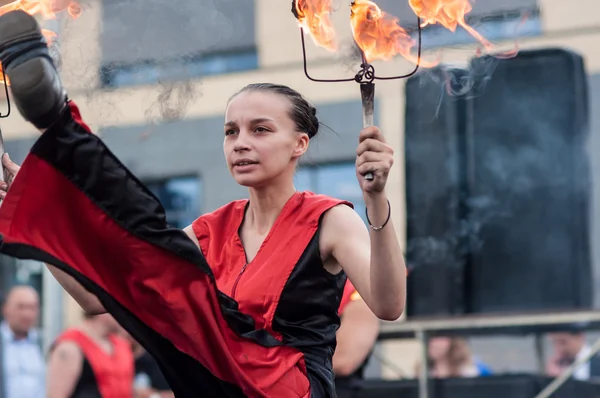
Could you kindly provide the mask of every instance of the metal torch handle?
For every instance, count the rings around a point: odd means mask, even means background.
[[[374,83],[370,82],[360,84],[362,102],[363,118],[363,128],[369,127],[374,125],[374,91],[375,87]],[[374,179],[374,172],[369,172],[363,176],[365,179],[371,181]]]
[[[0,181],[4,182],[8,181],[7,171],[4,166],[1,160],[2,160],[3,156],[4,156],[5,150],[4,142],[1,129],[0,130]]]

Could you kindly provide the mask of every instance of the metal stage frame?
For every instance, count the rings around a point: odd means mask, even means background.
[[[542,340],[544,334],[554,331],[558,331],[573,327],[577,327],[587,331],[592,330],[600,330],[600,311],[587,310],[583,311],[503,314],[469,315],[448,316],[441,318],[409,318],[393,322],[382,322],[382,326],[379,341],[385,340],[415,338],[419,341],[422,358],[427,358],[427,343],[429,337],[437,335],[486,336],[500,335],[535,336],[535,350],[540,374],[544,374],[544,350]],[[547,398],[563,384],[580,364],[586,362],[600,350],[600,338],[593,346],[592,352],[589,357],[575,363],[535,398]],[[437,398],[430,395],[428,381],[429,368],[428,361],[421,361],[420,369],[418,377],[419,383],[419,398]]]

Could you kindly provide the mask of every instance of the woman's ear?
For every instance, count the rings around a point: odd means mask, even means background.
[[[310,139],[307,133],[299,133],[296,142],[296,146],[293,155],[294,158],[298,158],[302,156],[308,150]]]

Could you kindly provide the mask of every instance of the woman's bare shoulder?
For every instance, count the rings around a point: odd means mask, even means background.
[[[324,248],[329,248],[331,251],[338,241],[352,237],[357,235],[363,237],[368,237],[368,232],[361,218],[355,210],[346,204],[340,204],[333,207],[326,212],[323,217],[321,227],[321,233],[320,242]]]
[[[193,225],[186,226],[183,230],[192,241],[199,247],[200,247],[200,244],[192,226]]]

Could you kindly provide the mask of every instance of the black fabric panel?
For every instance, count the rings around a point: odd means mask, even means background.
[[[98,137],[88,132],[73,120],[70,112],[65,112],[61,121],[42,135],[32,147],[31,152],[54,167],[120,226],[136,237],[172,253],[197,266],[214,281],[214,276],[201,251],[182,230],[168,227],[164,209],[157,198],[120,162]],[[225,294],[217,292],[223,313],[230,327],[240,335],[249,338],[266,347],[280,346],[280,342],[264,330],[256,330],[253,318],[238,311],[238,303]]]
[[[344,271],[334,276],[323,268],[319,246],[319,231],[317,231],[308,245],[287,281],[281,294],[278,306],[273,319],[273,330],[282,334],[284,344],[298,349],[305,354],[305,360],[311,385],[311,394],[315,397],[335,397],[334,375],[332,369],[332,359],[336,343],[336,333],[340,323],[338,312],[346,279]],[[297,302],[302,302],[302,306],[298,306]]]
[[[126,330],[156,359],[163,373],[177,398],[186,398],[209,397],[220,398],[224,397],[241,398],[245,396],[238,387],[218,379],[197,361],[191,357],[177,350],[170,342],[143,323],[132,313],[122,306],[111,296],[98,286],[66,264],[38,249],[24,245],[3,243],[1,249],[3,253],[17,258],[37,260],[54,265],[74,278],[89,291],[96,295],[105,308],[119,323]]]
[[[158,364],[154,358],[147,352],[145,352],[135,359],[135,373],[136,377],[141,374],[147,375],[150,380],[151,387],[159,391],[166,391],[170,390],[170,385],[169,387],[168,382],[162,373]]]
[[[84,356],[83,361],[82,370],[73,393],[69,398],[103,398],[100,393],[97,381],[90,364],[88,360]]]

